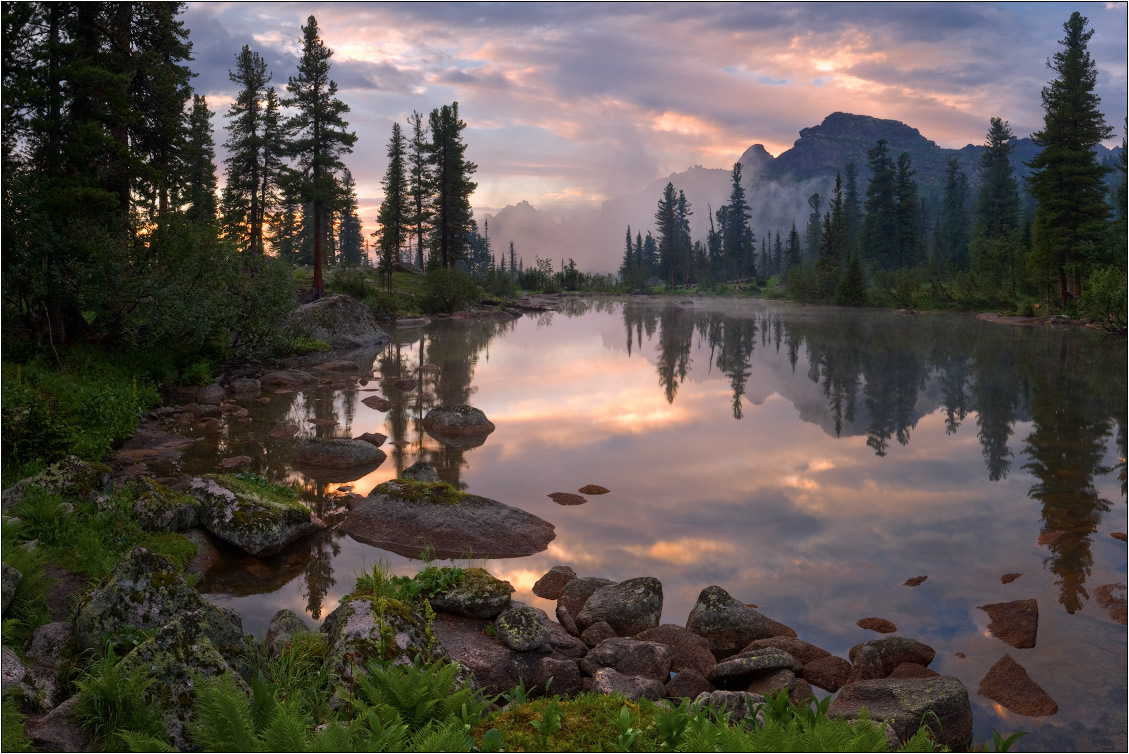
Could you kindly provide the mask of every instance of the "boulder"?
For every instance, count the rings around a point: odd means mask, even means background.
[[[522,605],[506,609],[493,620],[497,639],[515,651],[526,652],[543,650],[549,648],[550,638],[549,630],[542,623],[539,615],[532,607]]]
[[[19,583],[22,579],[22,574],[15,568],[5,563],[0,570],[0,613],[6,612],[15,595],[16,589]]]
[[[512,587],[509,582],[495,578],[483,568],[471,568],[466,571],[463,581],[444,593],[429,595],[428,600],[434,612],[481,620],[493,620],[510,608]]]
[[[565,698],[574,696],[582,690],[580,671],[576,663],[570,660],[551,657],[544,657],[539,660],[531,680],[532,688],[545,689],[547,694],[560,695]]]
[[[245,397],[252,397],[261,391],[262,384],[260,380],[253,378],[242,377],[231,379],[226,386],[229,392]]]
[[[313,370],[326,372],[349,373],[355,373],[361,371],[361,367],[357,362],[346,359],[334,359],[312,365]]]
[[[142,547],[134,547],[122,557],[112,573],[88,595],[78,606],[74,622],[76,642],[80,649],[101,649],[105,636],[115,636],[125,625],[140,630],[157,629],[184,614],[207,606],[202,597],[187,583],[169,560]]]
[[[759,694],[766,697],[772,696],[782,690],[791,692],[793,685],[797,680],[794,671],[786,669],[782,669],[753,678],[745,690],[749,692]]]
[[[442,481],[434,467],[422,461],[418,461],[402,472],[401,478],[426,483],[439,483]]]
[[[893,633],[897,631],[896,625],[890,621],[885,619],[874,617],[869,617],[858,620],[857,625],[861,628],[874,631],[880,633]]]
[[[736,654],[752,641],[779,635],[783,626],[733,598],[720,586],[709,586],[702,590],[687,620],[686,628],[707,639],[711,651],[719,661]]]
[[[1025,669],[1006,654],[992,666],[980,683],[978,690],[979,694],[999,703],[1008,709],[1018,714],[1034,717],[1054,715],[1058,710],[1058,706],[1039,684],[1030,678]]]
[[[192,574],[203,574],[224,560],[223,556],[207,533],[197,527],[186,532],[183,536],[193,542],[196,547],[196,553],[185,569],[185,573]]]
[[[100,493],[109,491],[112,486],[110,467],[97,463],[88,463],[71,454],[34,476],[22,480],[0,493],[0,507],[5,512],[11,511],[14,506],[22,500],[27,491],[33,487],[39,487],[50,493],[65,493],[69,496],[81,499],[89,499]]]
[[[332,438],[328,439],[312,438],[304,438],[299,440],[295,448],[294,459],[295,464],[334,469],[348,469],[384,462],[386,453],[372,443],[358,439]]]
[[[852,670],[851,664],[842,658],[830,655],[809,661],[802,665],[799,674],[801,678],[820,688],[833,693],[839,690],[847,682]]]
[[[759,639],[752,642],[741,651],[746,652],[757,648],[772,647],[783,650],[796,659],[798,663],[805,664],[821,658],[831,657],[830,653],[811,643],[792,637],[779,636],[765,639]]]
[[[537,652],[518,652],[506,646],[486,632],[490,622],[445,615],[439,615],[433,623],[432,630],[451,661],[456,661],[470,673],[474,687],[480,689],[488,696],[505,693],[517,686],[519,681],[524,682],[527,688],[534,688],[542,661],[547,658],[561,660],[575,665],[572,661],[556,653],[544,654]]]
[[[852,662],[849,674],[844,684],[853,683],[864,680],[871,680],[885,678],[893,668],[887,669],[884,665],[878,648],[873,646],[865,646],[851,652]]]
[[[532,588],[533,594],[544,599],[557,600],[568,583],[576,578],[576,572],[569,566],[554,566],[536,582]]]
[[[292,369],[267,372],[260,377],[260,386],[270,389],[292,389],[308,385],[317,381],[316,377],[305,371]]]
[[[914,734],[923,723],[929,725],[937,742],[954,750],[967,750],[973,731],[972,713],[967,690],[958,679],[949,675],[935,678],[917,679],[883,679],[862,681],[844,686],[828,709],[828,717],[843,715],[849,720],[857,719],[865,707],[872,721],[884,720],[890,725],[900,741],[905,741]]]
[[[290,331],[302,334],[308,338],[322,341],[334,348],[346,348],[387,343],[390,339],[387,333],[378,326],[372,310],[364,304],[349,296],[342,294],[333,294],[300,306],[289,316],[284,326]]]
[[[746,688],[755,678],[773,673],[779,670],[795,670],[799,665],[791,655],[779,649],[771,648],[757,649],[733,656],[716,664],[705,673],[705,677],[718,688],[732,690],[741,690]]]
[[[900,663],[893,669],[887,677],[890,678],[923,678],[938,677],[940,674],[924,666],[913,663]]]
[[[42,625],[33,633],[26,647],[26,656],[29,662],[45,667],[57,668],[69,657],[73,654],[75,646],[75,631],[72,623],[68,621],[57,621]]]
[[[667,698],[675,699],[684,698],[694,699],[702,694],[717,690],[702,674],[692,669],[688,669],[677,673],[665,685],[666,694]]]
[[[0,663],[0,692],[20,687],[24,680],[26,673],[25,667],[13,650],[7,646],[3,646],[0,650],[2,657]]]
[[[557,622],[549,620],[547,616],[542,616],[542,623],[550,633],[549,645],[553,651],[565,657],[578,660],[587,654],[588,648],[584,641],[571,634]]]
[[[614,638],[618,636],[612,627],[607,623],[603,621],[599,621],[580,632],[580,638],[586,646],[591,648],[596,646],[607,639]]]
[[[430,548],[437,558],[461,557],[472,551],[475,557],[520,557],[543,551],[556,536],[553,525],[527,512],[484,497],[460,492],[443,483],[424,483],[401,479],[380,484],[363,500],[352,505],[349,516],[341,523],[340,529],[359,541],[410,557],[417,557],[423,549]]]
[[[710,651],[708,641],[680,626],[672,624],[664,624],[654,628],[648,629],[634,636],[637,640],[657,642],[666,645],[671,651],[671,670],[678,673],[692,671],[702,675],[717,662]]]
[[[25,732],[38,751],[83,752],[98,750],[88,736],[83,731],[75,713],[79,696],[75,695],[63,702],[42,718],[36,721],[28,720],[25,726]]]
[[[594,577],[575,578],[568,582],[557,600],[556,613],[558,620],[570,633],[579,636],[580,631],[577,625],[575,616],[579,613],[590,596],[599,589],[615,583],[609,579]]]
[[[666,693],[664,685],[656,680],[639,676],[632,676],[624,675],[609,667],[604,667],[597,671],[593,679],[592,690],[597,693],[621,696],[628,700],[636,700],[644,698],[652,700],[664,699]]]
[[[374,600],[360,596],[343,602],[325,618],[320,630],[327,635],[328,654],[327,666],[338,682],[351,683],[356,677],[358,670],[371,660],[407,664],[418,658],[422,663],[446,658],[446,653],[440,640],[430,634],[427,620],[410,609],[405,603],[392,599]]]
[[[456,404],[437,407],[429,411],[424,417],[422,424],[423,428],[438,439],[444,436],[479,435],[489,434],[494,431],[495,425],[489,421],[482,411],[466,404]]]
[[[287,545],[324,527],[297,498],[292,492],[277,485],[262,484],[246,478],[228,475],[216,475],[194,479],[189,483],[189,492],[201,501],[200,522],[203,527],[219,538],[256,557],[277,554]]]
[[[652,679],[662,684],[670,679],[670,649],[664,645],[627,638],[609,638],[589,651],[579,664],[581,671],[595,678],[601,668],[614,668],[617,672],[627,676],[638,676]]]
[[[184,531],[195,527],[198,522],[199,501],[191,496],[171,489],[148,477],[142,477],[139,481],[141,488],[139,495],[133,506],[134,517],[142,528],[151,531]]]
[[[1038,622],[1038,607],[1035,598],[1008,602],[983,605],[977,608],[986,611],[992,620],[987,627],[991,634],[1014,648],[1032,648],[1036,646]]]
[[[882,662],[884,675],[889,675],[895,666],[903,662],[915,663],[924,666],[928,666],[934,658],[936,653],[933,648],[915,640],[905,637],[886,637],[861,643],[852,647],[848,653],[852,663],[856,663],[856,655],[866,647],[874,648],[877,652],[877,657]]]
[[[654,577],[638,577],[598,588],[587,600],[575,616],[577,627],[582,631],[589,626],[601,621],[608,623],[618,636],[632,636],[659,625],[663,602],[662,584]]]
[[[796,678],[791,687],[789,698],[792,703],[800,707],[807,707],[813,701],[815,701],[815,695],[810,683],[801,678]]]
[[[299,635],[310,631],[300,616],[291,609],[281,609],[273,616],[269,624],[264,641],[268,654],[272,657],[278,657],[290,642]]]
[[[703,708],[711,708],[720,713],[729,713],[729,724],[734,725],[749,717],[751,712],[757,705],[765,703],[765,698],[759,694],[743,691],[718,690],[698,695],[694,703]],[[758,725],[764,725],[764,711],[757,711],[756,718]]]

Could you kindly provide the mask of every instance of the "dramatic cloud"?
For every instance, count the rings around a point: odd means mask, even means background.
[[[325,42],[335,51],[332,74],[352,111],[348,119],[360,138],[349,163],[363,196],[379,197],[391,124],[456,99],[467,124],[468,158],[478,164],[476,207],[501,207],[524,199],[559,216],[641,189],[654,179],[695,165],[726,169],[754,142],[776,155],[790,147],[801,128],[815,125],[834,110],[902,120],[945,148],[983,142],[989,116],[1004,117],[1021,137],[1042,126],[1041,90],[1052,75],[1045,63],[1059,48],[1063,24],[1075,7],[1067,4],[837,3],[801,4],[479,4],[475,3],[287,4],[191,4],[185,16],[195,48],[196,86],[221,114],[234,93],[226,71],[244,43],[265,56],[280,90],[295,71],[303,22],[316,15]],[[1109,122],[1120,127],[1126,111],[1126,4],[1111,3],[1084,7],[1095,33],[1089,48],[1099,68],[1098,89]],[[375,199],[361,220],[374,225]]]

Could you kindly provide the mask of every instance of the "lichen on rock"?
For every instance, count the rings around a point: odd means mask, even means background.
[[[286,545],[323,527],[292,492],[278,486],[252,480],[246,475],[214,475],[192,480],[188,490],[201,501],[200,524],[216,536],[255,556],[276,554]]]
[[[100,492],[108,490],[111,484],[111,469],[103,464],[84,461],[71,454],[36,475],[22,480],[3,491],[0,506],[4,512],[8,512],[21,501],[28,490],[38,486],[49,493],[65,493],[78,499],[87,499]]]

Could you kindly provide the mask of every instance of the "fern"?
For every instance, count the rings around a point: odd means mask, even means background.
[[[307,730],[305,718],[295,702],[274,705],[272,713],[262,730],[261,739],[263,751],[276,752],[296,752],[305,751],[307,747]]]
[[[396,711],[409,730],[414,732],[433,722],[442,723],[453,717],[459,717],[463,720],[481,717],[488,705],[479,694],[464,683],[457,683],[458,666],[453,664],[440,664],[422,665],[417,661],[410,665],[383,665],[374,661],[370,662],[365,673],[358,677],[357,687],[358,697],[370,706],[386,705]]]
[[[93,663],[76,683],[78,690],[76,714],[84,731],[103,743],[107,751],[127,748],[123,733],[160,739],[166,734],[161,711],[149,696],[148,691],[154,682],[139,668],[126,673],[111,650],[101,659]]]
[[[123,730],[118,732],[118,736],[126,745],[127,750],[131,752],[176,752],[177,750],[170,746],[166,740],[145,734]]]
[[[251,702],[230,677],[224,675],[200,680],[196,688],[196,699],[193,712],[193,723],[189,728],[192,741],[204,751],[225,752],[261,751],[261,741],[256,734]]]
[[[416,752],[470,752],[474,742],[467,734],[462,724],[453,720],[440,724],[432,723],[415,733],[411,738],[408,750]]]

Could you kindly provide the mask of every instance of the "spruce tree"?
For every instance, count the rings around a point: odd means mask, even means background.
[[[630,225],[628,225],[626,230],[625,245],[625,250],[619,271],[620,280],[626,285],[630,285],[635,276],[635,264],[634,251]]]
[[[751,267],[753,254],[752,244],[751,209],[747,202],[746,195],[742,182],[743,167],[739,161],[733,164],[731,176],[731,191],[728,203],[725,208],[725,220],[722,224],[722,237],[723,253],[730,265],[732,271],[739,278],[746,272],[755,277],[755,272]]]
[[[970,223],[968,207],[969,197],[969,186],[967,176],[954,156],[948,162],[940,212],[937,223],[935,247],[939,260],[955,270],[967,270],[969,266]]]
[[[883,269],[892,270],[898,266],[898,215],[896,177],[893,160],[890,158],[886,139],[879,139],[874,147],[868,151],[868,166],[872,173],[866,191],[865,214],[860,235],[861,246],[874,264]]]
[[[431,240],[431,253],[437,253],[443,268],[453,269],[456,261],[465,256],[467,249],[467,232],[472,216],[469,197],[478,186],[470,178],[477,169],[477,165],[465,159],[466,146],[462,139],[462,133],[467,124],[460,119],[457,102],[432,110],[429,120],[432,140],[428,156],[434,180],[434,198]]]
[[[1038,202],[1035,215],[1034,240],[1031,261],[1045,281],[1057,283],[1061,305],[1081,295],[1083,278],[1096,262],[1108,212],[1103,179],[1109,168],[1098,163],[1094,154],[1097,145],[1114,134],[1100,110],[1100,97],[1094,92],[1098,70],[1086,47],[1094,32],[1086,29],[1088,20],[1075,11],[1064,25],[1065,36],[1060,42],[1063,49],[1055,53],[1047,65],[1059,75],[1041,91],[1045,118],[1043,129],[1032,134],[1032,140],[1043,149],[1028,165],[1034,172],[1027,178],[1031,192]]]
[[[301,177],[298,184],[300,197],[311,204],[313,227],[314,296],[319,298],[325,294],[322,268],[322,248],[328,211],[339,197],[335,174],[344,167],[340,156],[351,152],[357,137],[346,130],[348,126],[344,119],[350,108],[337,97],[337,84],[329,78],[331,50],[320,40],[316,19],[312,14],[302,28],[303,41],[297,76],[289,78],[287,89],[291,97],[282,103],[298,110],[288,124],[294,134],[291,146]]]
[[[678,200],[672,183],[668,181],[659,200],[654,219],[658,236],[658,263],[661,277],[672,286],[676,283],[676,257],[678,246]]]
[[[898,156],[895,182],[896,222],[896,255],[895,268],[914,267],[921,261],[922,239],[922,215],[916,181],[912,177],[917,173],[912,167],[910,155],[904,151]]]
[[[361,223],[358,213],[358,202],[354,180],[350,170],[346,169],[343,173],[342,186],[342,203],[340,215],[340,225],[338,239],[338,245],[341,263],[350,266],[360,266],[362,262],[364,241]]]
[[[857,178],[857,164],[852,160],[847,162],[844,168],[844,216],[849,246],[854,243],[861,228],[862,220],[862,210],[859,197]]]
[[[210,224],[215,222],[217,211],[217,185],[214,142],[211,120],[213,113],[209,110],[205,96],[194,94],[192,111],[189,116],[187,141],[183,158],[183,169],[182,184],[180,188],[179,203],[186,205],[185,216],[189,221]]]
[[[822,196],[818,193],[813,193],[807,200],[811,210],[805,232],[805,261],[812,262],[818,259],[820,243],[822,238],[822,216],[820,210],[822,203]]]
[[[384,278],[386,289],[390,290],[393,266],[408,237],[410,215],[411,211],[408,190],[408,177],[406,169],[407,142],[399,123],[394,123],[387,150],[388,166],[382,181],[385,197],[379,209],[378,222],[381,227],[377,234],[379,238],[379,267]]]
[[[229,137],[225,145],[228,151],[223,222],[226,234],[239,239],[239,245],[253,253],[262,253],[262,210],[260,186],[264,176],[264,110],[266,89],[271,77],[266,62],[259,53],[253,51],[245,44],[235,59],[235,68],[229,71],[229,79],[239,86],[239,91],[227,114]]]
[[[408,121],[412,129],[408,154],[408,190],[411,210],[409,223],[413,230],[416,242],[415,265],[423,270],[423,255],[424,241],[432,214],[431,201],[433,186],[433,176],[428,157],[430,146],[427,136],[423,115],[414,110]]]

